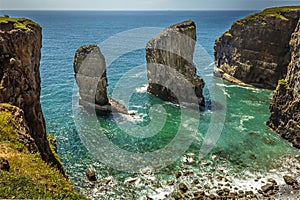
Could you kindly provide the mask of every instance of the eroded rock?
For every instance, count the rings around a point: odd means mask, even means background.
[[[279,81],[270,106],[271,115],[267,124],[267,125],[273,129],[282,137],[292,143],[294,147],[300,148],[300,58],[300,19],[296,28],[294,32],[290,41],[291,53],[291,61],[288,68],[287,76]]]
[[[271,8],[245,18],[233,23],[232,27],[219,38],[216,40],[214,49],[215,51],[215,74],[222,77],[224,79],[239,84],[250,84],[259,87],[271,89],[276,88],[278,80],[279,80],[285,77],[287,72],[287,67],[291,59],[291,54],[289,46],[291,35],[294,31],[300,16],[300,7],[283,7],[281,8]]]
[[[46,135],[45,123],[40,102],[40,70],[39,72],[41,54],[42,40],[42,30],[40,26],[34,22],[30,20],[22,18],[18,19],[5,17],[5,20],[1,16],[0,35],[0,103],[8,103],[18,107],[23,110],[26,122],[28,126],[28,131],[30,136],[34,141],[35,145],[31,145],[29,150],[33,150],[37,146],[43,160],[50,161],[53,157]]]
[[[193,61],[193,57],[196,39],[196,27],[193,21],[189,20],[173,25],[161,32],[158,36],[147,43],[146,48],[147,71],[148,83],[149,81],[148,92],[149,92],[166,101],[185,102],[204,106],[204,98],[202,92],[204,85],[204,81],[196,73],[196,67]]]
[[[97,45],[86,45],[78,48],[75,54],[73,66],[74,68],[76,82],[79,88],[79,96],[80,94],[79,104],[89,109],[94,109],[99,114],[107,114],[113,112],[117,112],[125,114],[129,114],[128,113],[127,109],[121,104],[117,101],[108,97],[107,94],[107,87],[108,83],[106,73],[106,64],[105,59],[100,49]]]

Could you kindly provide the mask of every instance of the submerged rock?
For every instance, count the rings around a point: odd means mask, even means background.
[[[290,42],[291,52],[291,61],[288,68],[287,76],[283,79],[279,81],[270,106],[271,115],[267,124],[267,125],[273,129],[282,137],[292,143],[294,147],[300,148],[300,58],[300,19],[296,28],[295,29]]]
[[[216,40],[214,48],[215,64],[215,75],[220,76],[224,79],[239,84],[250,84],[259,87],[272,89],[276,88],[277,82],[286,76],[287,71],[287,67],[291,59],[291,54],[289,46],[291,35],[294,31],[300,16],[300,7],[283,7],[279,8],[271,8],[252,15],[233,23],[232,27],[219,38]]]
[[[106,64],[105,59],[100,49],[97,45],[89,45],[78,48],[75,54],[73,66],[74,68],[76,82],[79,88],[79,96],[80,94],[79,104],[89,109],[95,109],[98,114],[107,114],[113,112],[117,112],[121,113],[128,114],[127,109],[121,104],[117,101],[108,97],[107,94],[107,87],[108,83],[106,73]]]
[[[289,176],[283,176],[283,178],[284,180],[287,185],[291,185],[294,189],[299,189],[299,185],[298,181]]]
[[[193,57],[196,40],[196,27],[193,21],[189,20],[171,26],[163,31],[158,36],[147,43],[146,48],[147,71],[148,83],[149,81],[148,92],[149,92],[164,100],[182,103],[183,102],[196,104],[204,107],[204,98],[202,92],[204,85],[204,81],[196,73],[196,67],[193,61]]]
[[[96,181],[97,180],[95,171],[91,169],[87,169],[85,173],[86,176],[89,181]]]

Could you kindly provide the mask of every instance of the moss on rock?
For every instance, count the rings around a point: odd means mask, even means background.
[[[19,118],[16,118],[14,113],[2,109],[0,112],[0,157],[2,157],[8,161],[10,167],[9,171],[0,170],[0,199],[76,199],[86,199],[75,192],[71,183],[65,175],[60,172],[62,171],[43,161],[39,152],[32,153],[20,139],[22,130],[19,130],[20,126],[18,126],[19,122]],[[56,153],[55,138],[52,136],[47,136],[51,144],[51,149],[55,155],[55,159],[59,162],[59,158]],[[21,111],[21,109],[17,110],[18,108],[14,106],[10,106],[9,104],[1,104],[1,107],[10,108],[14,110]]]

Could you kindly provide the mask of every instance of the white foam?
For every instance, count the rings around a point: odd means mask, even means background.
[[[146,93],[147,92],[148,84],[143,85],[142,87],[136,88],[136,92],[139,93]]]

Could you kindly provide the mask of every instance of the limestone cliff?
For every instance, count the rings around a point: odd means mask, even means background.
[[[194,22],[190,20],[173,25],[164,30],[155,38],[149,41],[146,46],[147,73],[149,85],[147,91],[153,94],[164,100],[180,102],[194,103],[204,107],[204,98],[202,92],[204,85],[204,81],[196,73],[196,67],[193,61],[193,57],[196,39],[196,27]]]
[[[215,51],[215,74],[229,81],[234,82],[240,81],[245,83],[264,88],[272,89],[276,88],[277,82],[281,79],[286,76],[287,71],[287,67],[291,59],[291,56],[289,46],[291,35],[294,31],[300,16],[300,7],[281,7],[279,8],[271,8],[252,15],[233,23],[232,27],[219,38],[216,40],[214,49]]]
[[[100,49],[97,45],[86,45],[88,46],[83,46],[77,49],[75,55],[73,64],[76,82],[79,88],[79,94],[80,98],[79,100],[79,104],[87,108],[95,109],[98,114],[107,114],[113,112],[118,112],[122,113],[127,114],[126,108],[117,101],[112,99],[107,96],[107,87],[106,64],[105,59]]]
[[[40,102],[40,75],[39,70],[41,53],[40,51],[42,44],[41,26],[27,19],[16,19],[5,17],[0,17],[0,103],[8,103],[18,107],[24,111],[25,119],[28,126],[28,132],[33,139],[43,159],[47,161],[51,159],[52,155],[46,135],[45,124]]]
[[[290,42],[291,52],[291,61],[288,67],[287,76],[283,79],[279,81],[277,88],[274,94],[272,102],[270,106],[271,116],[267,124],[273,129],[280,135],[284,138],[291,142],[295,147],[300,148],[300,19],[296,28],[293,34]]]

